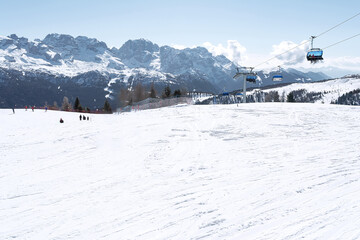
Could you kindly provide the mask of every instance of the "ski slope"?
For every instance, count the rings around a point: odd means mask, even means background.
[[[90,121],[79,121],[79,115],[74,113],[37,110],[33,112],[17,109],[14,115],[10,109],[0,109],[0,239],[189,239],[360,239],[360,107],[289,103],[257,103],[255,104],[188,106],[182,105],[160,109],[109,115],[90,115]],[[58,123],[61,116],[66,123]]]
[[[360,89],[360,78],[339,78],[337,79],[322,82],[300,83],[294,83],[283,87],[268,89],[264,91],[266,92],[277,91],[280,96],[287,96],[291,91],[304,89],[308,92],[318,93],[322,93],[321,99],[317,100],[316,103],[325,103],[330,104],[331,102],[336,100],[344,94],[357,89]]]

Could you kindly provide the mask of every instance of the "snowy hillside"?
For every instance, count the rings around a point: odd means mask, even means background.
[[[320,99],[315,102],[322,103],[330,103],[333,101],[337,100],[340,96],[353,90],[360,89],[360,78],[340,78],[338,79],[321,82],[309,83],[296,83],[282,87],[278,88],[274,88],[264,91],[266,92],[277,91],[281,97],[282,95],[287,96],[291,91],[304,89],[309,93],[323,93]]]
[[[0,109],[0,190],[0,239],[206,239],[359,239],[360,193],[360,127],[359,122],[360,108],[347,106],[292,103],[258,103],[254,104],[231,105],[179,106],[160,109],[109,115],[90,115],[90,121],[80,121],[77,113],[16,110],[14,115],[10,109]],[[60,116],[65,120],[64,124],[59,123]]]

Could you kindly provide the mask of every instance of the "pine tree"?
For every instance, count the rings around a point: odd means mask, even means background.
[[[163,98],[167,98],[170,97],[171,93],[171,90],[169,86],[166,86],[164,90],[163,97]]]
[[[290,92],[287,96],[287,102],[296,102],[294,96],[293,92]]]
[[[76,111],[81,111],[82,109],[81,105],[80,104],[79,98],[77,96],[76,98],[73,109]]]
[[[180,97],[181,95],[181,91],[178,89],[174,91],[174,96],[176,97]]]
[[[106,100],[104,104],[104,109],[103,107],[104,112],[111,113],[112,113],[112,110],[110,105],[107,99]]]

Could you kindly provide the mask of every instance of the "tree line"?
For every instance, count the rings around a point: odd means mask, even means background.
[[[354,90],[344,94],[341,96],[340,96],[337,100],[330,102],[334,104],[351,105],[360,105],[360,89],[355,89],[357,90]]]
[[[137,83],[135,87],[132,89],[126,88],[122,88],[119,93],[118,98],[118,100],[120,107],[125,107],[129,105],[131,106],[135,103],[140,102],[148,98],[161,98],[165,99],[166,98],[175,97],[186,96],[187,94],[187,90],[185,89],[176,89],[173,93],[169,85],[165,86],[163,90],[160,95],[158,95],[153,82],[150,86],[150,89],[146,89],[141,83]]]
[[[72,105],[69,101],[68,97],[64,96],[61,108],[61,110],[66,111],[86,112],[91,112],[90,108],[86,107],[83,107],[80,103],[80,101],[78,97],[76,97],[73,107]],[[101,111],[107,113],[112,113],[112,109],[107,99],[106,98],[103,108],[102,107]],[[56,101],[55,103],[54,101],[54,107],[58,109]]]

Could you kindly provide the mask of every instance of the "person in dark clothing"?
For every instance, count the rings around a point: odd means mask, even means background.
[[[87,121],[89,121],[89,116],[87,116]]]
[[[83,120],[86,120],[86,118],[84,114],[83,116]]]
[[[64,121],[61,117],[60,119],[60,123],[64,123]]]
[[[82,115],[79,116],[80,122],[82,119]]]

